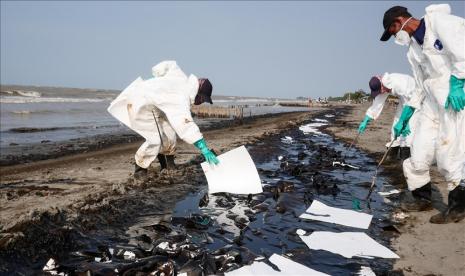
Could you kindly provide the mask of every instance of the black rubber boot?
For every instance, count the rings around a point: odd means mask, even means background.
[[[459,222],[465,218],[465,185],[459,185],[453,190],[449,192],[448,199],[448,206],[445,212],[440,213],[435,215],[430,218],[430,222],[436,224],[443,224],[455,222]]]
[[[431,200],[432,196],[432,192],[431,183],[427,183],[427,184],[419,188],[414,190],[407,197],[403,198],[400,206],[402,210],[410,212],[415,211],[424,211],[432,209],[432,202]]]
[[[168,155],[158,154],[157,157],[160,163],[161,169],[162,170],[166,169],[169,170],[175,170],[176,168],[174,161],[174,155]]]
[[[410,147],[400,147],[400,159],[403,160],[410,158]]]
[[[147,176],[148,170],[149,169],[143,168],[141,167],[136,164],[135,163],[134,177],[138,178],[142,178]]]
[[[394,161],[395,161],[399,160],[400,156],[400,147],[392,147],[389,152],[388,156],[389,160]]]

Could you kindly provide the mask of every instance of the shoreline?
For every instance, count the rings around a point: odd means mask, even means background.
[[[15,145],[2,148],[8,154],[1,154],[0,159],[0,173],[4,170],[9,170],[8,168],[19,165],[32,164],[41,161],[48,161],[58,159],[63,157],[68,158],[73,155],[77,155],[89,152],[106,150],[110,148],[131,144],[137,144],[144,139],[128,128],[127,130],[114,133],[100,134],[87,137],[77,138],[55,142],[47,141],[39,143],[21,145]],[[286,114],[304,112],[306,111],[291,111],[293,112],[272,113],[245,117],[241,120],[225,119],[200,119],[199,126],[203,131],[207,131],[235,126],[245,123],[252,122],[257,119],[274,117]]]

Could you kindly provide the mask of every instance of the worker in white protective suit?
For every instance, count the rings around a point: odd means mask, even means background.
[[[212,104],[211,96],[212,92],[212,86],[208,79],[199,79],[193,75],[187,77],[174,61],[163,61],[152,68],[153,78],[144,81],[141,77],[132,82],[110,105],[108,112],[121,122],[142,136],[146,140],[137,151],[135,155],[135,177],[142,177],[147,175],[147,169],[157,157],[162,169],[174,169],[174,157],[176,146],[176,135],[189,144],[194,144],[201,152],[207,161],[211,164],[218,164],[218,160],[213,152],[208,148],[198,127],[193,120],[190,109],[191,104],[199,105],[206,101]]]
[[[411,97],[415,87],[415,81],[411,76],[397,73],[386,73],[382,76],[374,76],[370,79],[369,84],[373,101],[372,105],[367,110],[363,121],[360,123],[358,131],[360,134],[364,132],[368,124],[379,117],[387,100],[390,95],[397,96],[399,101],[391,129],[391,140],[386,145],[387,148],[393,140],[391,152],[399,154],[401,159],[404,160],[410,156],[410,148],[416,120],[416,114],[413,115],[410,122],[411,126],[409,135],[405,136],[396,137],[393,128],[398,121],[400,117],[403,107]]]
[[[409,120],[415,110],[420,109],[422,119],[418,124],[413,140],[412,157],[404,161],[403,166],[409,189],[414,199],[410,207],[416,206],[423,210],[425,206],[431,205],[431,188],[429,172],[429,167],[435,160],[439,170],[449,184],[448,207],[446,211],[431,217],[430,223],[447,223],[462,220],[465,216],[465,93],[464,89],[465,77],[465,19],[450,14],[450,6],[446,4],[431,5],[426,8],[426,15],[419,20],[412,17],[406,8],[397,6],[390,9],[384,15],[383,23],[385,31],[380,40],[385,41],[394,35],[397,44],[409,46],[407,57],[412,67],[416,83],[416,88],[411,98],[403,110],[399,121],[394,128],[397,135],[405,135]]]

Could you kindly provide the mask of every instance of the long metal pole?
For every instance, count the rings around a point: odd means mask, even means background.
[[[372,184],[371,184],[369,192],[366,198],[367,201],[370,197],[374,188],[376,182],[377,174],[378,170],[384,161],[393,144],[396,140],[397,139],[393,139],[390,144],[386,151],[385,152],[382,158],[378,164],[376,168],[375,173],[372,180]]]

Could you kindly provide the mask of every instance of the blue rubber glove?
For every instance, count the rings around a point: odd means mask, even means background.
[[[450,90],[448,96],[446,100],[445,106],[446,110],[450,105],[455,112],[459,112],[464,109],[465,105],[465,96],[464,87],[465,79],[459,79],[453,75],[451,75],[450,80]]]
[[[215,164],[215,165],[219,164],[219,161],[214,153],[208,148],[204,139],[202,138],[194,143],[194,146],[200,150],[206,161],[210,164]]]
[[[398,121],[395,125],[393,129],[394,130],[395,138],[399,137],[401,135],[406,136],[406,132],[410,133],[410,129],[409,128],[408,123],[415,110],[413,107],[406,105],[403,109],[400,117]]]
[[[364,132],[369,122],[373,120],[370,116],[366,115],[364,119],[360,124],[358,130],[358,131],[360,134]]]

